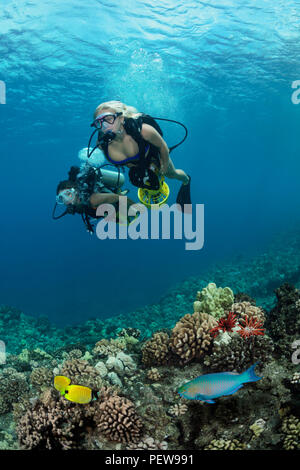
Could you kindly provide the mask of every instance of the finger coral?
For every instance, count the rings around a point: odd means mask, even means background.
[[[230,310],[231,306],[234,302],[234,295],[232,290],[228,287],[222,288],[220,287],[218,288],[215,283],[209,283],[202,291],[198,291],[197,294],[196,300],[194,303],[194,312],[204,312],[211,315],[217,319],[222,318],[220,317],[224,316],[225,311]]]
[[[184,364],[196,359],[202,357],[209,348],[212,342],[212,337],[210,333],[210,330],[217,326],[217,322],[214,317],[206,313],[195,312],[194,314],[186,314],[173,328],[170,340],[171,349],[179,358],[181,364]]]

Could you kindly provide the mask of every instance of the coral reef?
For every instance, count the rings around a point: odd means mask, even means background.
[[[276,289],[277,304],[270,309],[263,307],[249,295],[242,282],[231,286],[238,293],[234,295],[232,288],[217,288],[217,285],[226,285],[217,274],[215,283],[194,279],[185,282],[162,300],[159,306],[147,306],[131,324],[126,315],[104,320],[91,320],[75,328],[56,329],[45,319],[39,320],[28,318],[21,312],[7,307],[0,307],[0,327],[4,320],[15,329],[19,323],[29,331],[35,330],[34,337],[18,346],[16,341],[6,358],[6,363],[0,365],[0,449],[61,450],[73,449],[142,450],[186,450],[299,449],[299,368],[291,361],[292,343],[299,339],[300,294],[295,287],[285,284]],[[245,386],[232,395],[219,397],[213,404],[179,398],[177,391],[180,386],[200,375],[215,372],[242,372],[258,361],[256,372],[263,380]],[[70,378],[72,383],[93,388],[93,400],[83,405],[65,400],[53,386],[54,375],[64,375]],[[185,314],[194,305],[194,313]],[[45,345],[39,339],[42,333]],[[253,295],[255,287],[248,292]],[[13,331],[10,338],[15,339]],[[197,300],[193,303],[197,291]]]
[[[110,441],[114,441],[124,443],[136,443],[140,441],[143,424],[141,419],[137,414],[133,403],[127,399],[114,394],[112,394],[108,399],[104,400],[97,406],[94,417],[97,424],[97,428],[100,434]]]
[[[176,324],[172,331],[170,342],[170,346],[172,350],[179,358],[180,363],[184,364],[193,360],[198,359],[207,352],[212,342],[212,337],[209,331],[217,325],[217,323],[214,317],[206,313],[195,312],[193,315],[187,314]]]
[[[45,367],[38,367],[34,369],[33,370],[30,376],[30,381],[31,385],[41,391],[42,391],[51,386],[53,379],[53,375],[52,371]]]
[[[290,357],[291,353],[291,346],[294,340],[299,339],[300,329],[300,313],[297,304],[300,298],[300,291],[294,287],[288,284],[283,284],[280,288],[276,289],[275,292],[277,299],[277,305],[269,312],[266,327],[268,328],[270,335],[274,341],[276,357]]]
[[[194,312],[204,312],[211,315],[217,319],[221,318],[226,310],[230,309],[231,306],[234,302],[234,296],[233,292],[229,287],[221,288],[217,288],[216,283],[210,283],[200,291],[197,292],[197,299],[194,303]]]
[[[263,324],[265,321],[265,315],[263,309],[254,305],[248,301],[239,301],[241,302],[236,302],[232,304],[231,308],[232,312],[236,315],[239,321],[248,318],[249,320],[253,318],[257,321],[261,322]]]
[[[97,369],[90,365],[87,361],[79,359],[71,359],[73,360],[68,360],[63,363],[60,372],[55,375],[62,375],[68,377],[72,383],[79,385],[87,386],[95,390],[100,390],[103,384],[103,381]]]
[[[233,336],[228,343],[215,343],[210,354],[205,356],[204,363],[211,371],[220,371],[224,370],[241,372],[249,367],[256,362],[260,362],[262,364],[267,363],[272,357],[272,353],[274,348],[272,340],[266,336],[262,337],[255,336],[251,338],[244,339],[238,336]]]
[[[167,364],[170,358],[170,339],[168,334],[164,332],[158,332],[153,335],[153,337],[145,343],[142,349],[142,362],[147,366],[157,366]]]
[[[22,373],[17,372],[15,369],[8,367],[0,372],[0,414],[4,414],[11,410],[14,403],[18,401],[22,395],[26,393],[29,388],[28,384],[26,380],[26,376]]]
[[[159,382],[161,380],[162,376],[159,372],[157,368],[151,368],[147,373],[147,378],[151,381],[155,382]]]
[[[183,415],[187,412],[188,408],[186,404],[182,403],[176,403],[170,407],[168,411],[171,416],[178,417]]]
[[[286,450],[300,450],[300,420],[296,417],[292,415],[289,416],[284,418],[283,421],[282,426],[282,430],[284,434],[283,448]]]
[[[77,404],[71,403],[62,398],[57,398],[51,391],[45,392],[39,401],[20,418],[17,427],[17,434],[21,448],[29,450],[66,450],[79,448],[79,444],[82,437],[83,429],[83,420],[85,412],[85,408]]]
[[[230,440],[222,439],[218,439],[220,440],[213,439],[209,445],[205,447],[204,446],[204,450],[231,450],[229,451],[236,450],[244,450],[246,446],[245,444],[236,439]]]
[[[126,448],[126,450],[167,450],[168,448],[168,443],[165,441],[160,442],[151,437],[147,436],[137,444],[129,444]]]

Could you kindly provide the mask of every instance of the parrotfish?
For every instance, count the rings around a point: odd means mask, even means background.
[[[258,362],[242,373],[228,372],[215,373],[202,375],[182,385],[178,390],[179,395],[187,399],[199,400],[208,403],[215,403],[214,398],[231,395],[238,391],[242,387],[244,383],[257,381],[263,378],[256,375],[254,369]]]

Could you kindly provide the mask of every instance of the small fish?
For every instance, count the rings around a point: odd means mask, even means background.
[[[56,390],[57,390],[63,395],[66,388],[66,387],[70,385],[71,381],[68,377],[62,376],[55,376],[54,379],[54,386]]]
[[[62,376],[56,376],[54,379],[54,385],[55,389],[59,391],[61,395],[68,400],[74,402],[82,404],[86,404],[90,402],[93,398],[93,391],[89,387],[78,385],[71,385],[71,381],[68,377]]]
[[[179,395],[187,399],[191,399],[203,401],[207,403],[216,403],[213,399],[218,397],[232,395],[242,387],[244,383],[257,381],[263,378],[256,375],[254,369],[258,362],[257,362],[241,374],[233,372],[225,372],[202,375],[182,385],[178,390]]]

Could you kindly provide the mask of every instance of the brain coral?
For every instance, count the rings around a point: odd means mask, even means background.
[[[172,331],[170,342],[172,351],[180,358],[180,363],[184,364],[195,359],[199,359],[210,347],[212,340],[212,336],[209,331],[217,325],[217,322],[214,317],[206,313],[195,312],[194,314],[186,314],[175,326]]]
[[[204,312],[211,315],[217,319],[221,318],[226,310],[229,310],[231,306],[234,302],[234,296],[233,292],[229,287],[221,288],[220,286],[218,289],[215,283],[209,283],[207,286],[197,293],[197,299],[194,303],[194,312]]]

